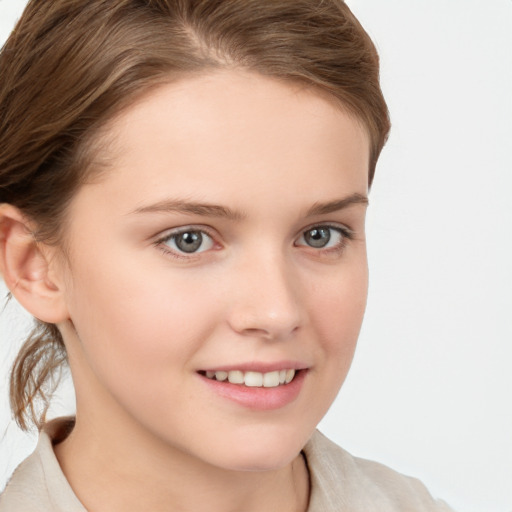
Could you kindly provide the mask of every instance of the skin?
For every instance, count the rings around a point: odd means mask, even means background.
[[[67,346],[77,397],[77,418],[74,432],[56,448],[57,457],[75,492],[89,511],[169,510],[206,510],[210,511],[301,510],[307,509],[309,478],[300,452],[338,393],[351,363],[365,307],[367,291],[367,264],[364,226],[366,203],[343,201],[335,211],[307,212],[321,204],[367,195],[369,141],[362,124],[316,92],[259,75],[231,70],[190,78],[155,89],[113,121],[108,128],[108,170],[96,182],[82,186],[69,207],[65,258],[52,258],[49,275],[60,295],[63,315],[59,325]],[[270,364],[290,360],[305,370],[299,395],[281,408],[254,411],[212,391],[198,371],[251,364]],[[178,227],[209,233],[199,252],[181,254],[167,237]],[[303,233],[316,226],[333,226],[328,248],[309,247]],[[216,211],[176,209],[174,202],[218,204],[232,213],[228,217]],[[162,203],[171,201],[175,207],[162,210]]]

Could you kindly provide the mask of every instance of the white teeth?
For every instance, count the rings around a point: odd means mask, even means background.
[[[243,384],[244,382],[244,373],[240,371],[229,371],[228,374],[228,379],[230,383],[235,384]]]
[[[205,373],[207,378],[219,381],[228,381],[233,384],[243,384],[248,387],[265,387],[270,388],[285,384],[289,384],[293,379],[296,373],[295,369],[285,369],[265,373],[250,371],[244,372],[237,370],[227,372],[225,371],[206,371]]]
[[[218,371],[214,373],[216,380],[221,381],[225,381],[228,377],[228,373],[223,371]],[[208,371],[207,373],[207,378],[208,376]]]
[[[295,370],[291,369],[289,369],[288,371],[287,369],[285,383],[287,384],[291,382],[295,375]]]
[[[279,371],[272,371],[274,372],[269,372],[264,374],[262,379],[263,381],[263,386],[266,387],[277,387],[279,384]]]
[[[249,387],[261,387],[263,384],[263,374],[258,372],[254,372],[250,371],[251,372],[245,372],[244,381],[245,385]]]

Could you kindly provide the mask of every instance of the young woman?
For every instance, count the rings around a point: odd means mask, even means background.
[[[369,185],[390,127],[378,80],[378,58],[373,44],[347,7],[340,0],[55,0],[45,5],[32,0],[0,56],[0,269],[11,294],[37,319],[37,326],[19,354],[12,373],[11,402],[17,422],[26,429],[34,421],[42,431],[36,451],[15,471],[0,501],[0,511],[271,511],[442,511],[448,507],[432,499],[422,484],[375,463],[354,458],[314,430],[344,382],[353,356],[366,302],[367,272],[364,225]],[[44,411],[63,363],[70,366],[76,393],[76,417],[45,422]]]

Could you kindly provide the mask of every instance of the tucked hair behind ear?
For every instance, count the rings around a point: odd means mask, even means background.
[[[57,387],[60,380],[63,367],[67,360],[66,353],[59,330],[54,325],[37,322],[36,326],[22,347],[15,361],[11,374],[10,401],[13,414],[19,426],[24,430],[28,430],[32,421],[40,429],[44,423],[51,397]]]
[[[36,240],[49,244],[65,244],[66,209],[80,185],[102,170],[98,135],[109,120],[154,86],[192,74],[223,68],[240,68],[269,76],[301,83],[329,96],[361,121],[368,131],[370,142],[369,183],[373,179],[376,163],[389,131],[388,111],[379,84],[379,62],[377,52],[369,37],[342,0],[54,0],[47,2],[32,0],[0,54],[0,202],[13,204],[37,224]],[[41,397],[46,406],[59,370],[66,357],[62,338],[56,326],[39,323],[16,360],[11,379],[11,404],[16,420],[22,428],[28,428],[30,420],[40,425],[44,417],[35,413],[34,400]]]

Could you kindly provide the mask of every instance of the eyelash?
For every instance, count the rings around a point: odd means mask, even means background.
[[[161,250],[165,254],[177,259],[188,260],[196,255],[201,254],[205,250],[187,253],[178,249],[175,250],[171,249],[166,245],[169,241],[176,240],[178,236],[188,233],[200,233],[204,238],[204,235],[210,239],[213,246],[217,245],[214,238],[204,227],[190,226],[186,226],[166,233],[164,236],[155,241],[155,246]]]
[[[207,252],[210,248],[204,250],[191,252],[180,251],[179,248],[175,249],[171,249],[166,245],[169,241],[173,241],[176,246],[176,240],[178,236],[188,233],[200,233],[203,237],[206,236],[210,240],[213,247],[217,245],[213,236],[204,227],[192,226],[186,226],[167,233],[155,241],[154,245],[158,248],[165,254],[177,259],[188,260],[201,253]],[[304,239],[306,233],[316,230],[326,229],[337,232],[341,236],[341,240],[333,247],[326,248],[322,247],[315,248],[306,243],[298,245],[298,241],[294,242],[294,247],[306,247],[316,252],[331,253],[342,253],[348,242],[354,239],[354,232],[346,226],[326,224],[315,224],[303,230],[297,240]]]
[[[346,226],[327,224],[315,224],[302,231],[299,240],[305,237],[305,234],[314,230],[328,229],[338,233],[341,237],[340,241],[332,247],[324,247],[316,248],[306,244],[304,246],[305,246],[315,251],[331,254],[338,254],[343,252],[349,241],[354,239],[354,232]],[[297,246],[297,242],[293,245]],[[301,247],[304,244],[300,244]]]

